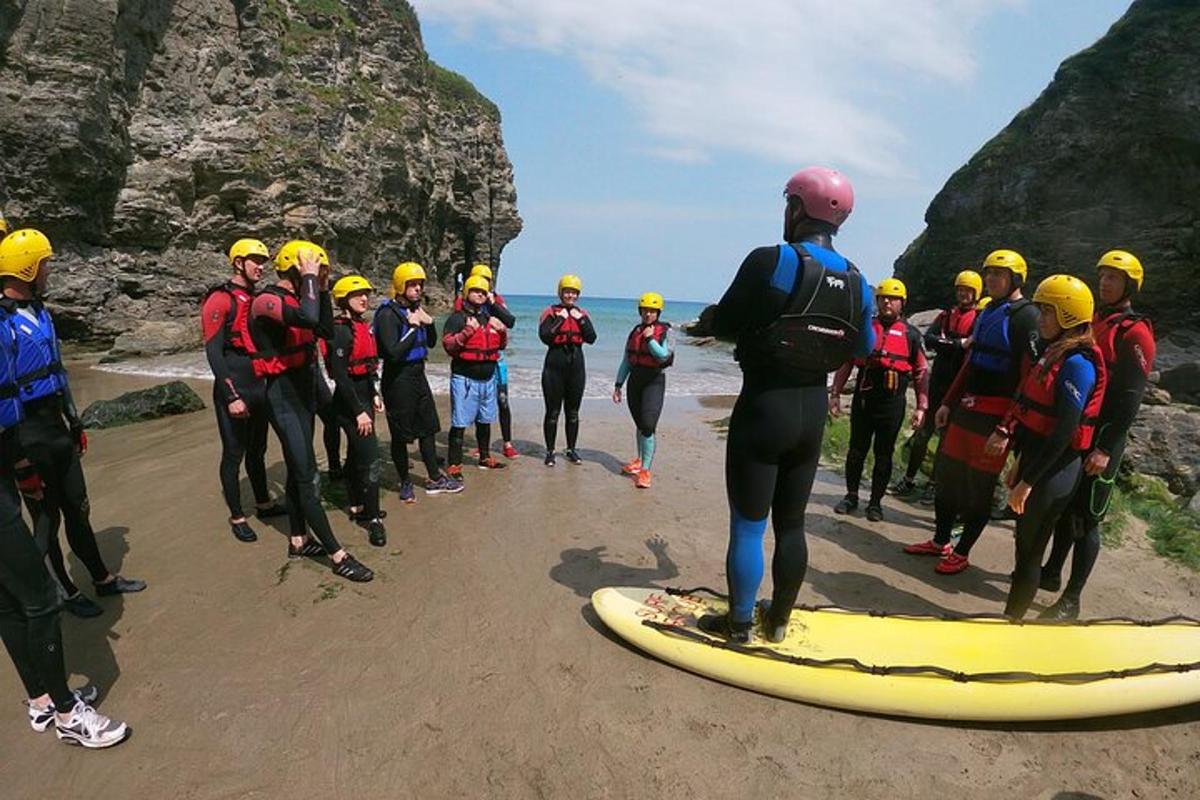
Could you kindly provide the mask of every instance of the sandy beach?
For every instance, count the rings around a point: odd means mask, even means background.
[[[1017,728],[937,724],[867,716],[787,702],[708,681],[646,657],[609,636],[589,608],[590,592],[605,585],[723,586],[727,514],[722,475],[724,444],[708,421],[728,415],[727,399],[671,399],[662,421],[653,490],[637,492],[618,466],[633,453],[633,429],[624,407],[588,400],[583,410],[582,465],[546,469],[540,461],[540,403],[521,400],[513,413],[521,457],[502,472],[467,471],[467,491],[401,506],[387,465],[388,547],[374,549],[344,515],[330,511],[336,533],[378,576],[370,585],[348,584],[317,562],[288,562],[282,525],[256,524],[260,541],[242,545],[230,535],[217,481],[218,441],[211,411],[91,434],[85,462],[95,528],[109,566],[150,582],[143,594],[100,600],[107,613],[93,621],[64,617],[64,639],[74,683],[93,682],[102,688],[101,709],[130,722],[134,737],[114,750],[98,754],[70,748],[27,728],[16,672],[0,666],[0,784],[4,798],[128,797],[165,798],[697,797],[880,798],[911,797],[1048,798],[1195,797],[1200,769],[1200,706],[1135,717]],[[842,494],[839,476],[822,471],[809,509],[810,568],[800,601],[923,613],[1000,611],[1012,562],[1011,527],[991,526],[971,556],[975,566],[959,576],[936,576],[932,560],[903,555],[899,546],[928,536],[931,511],[888,499],[886,523],[834,517],[831,506]],[[1133,528],[1120,549],[1105,551],[1083,601],[1088,616],[1200,614],[1200,577],[1153,554],[1141,530]],[[79,405],[162,380],[104,374],[73,363],[70,378]],[[273,439],[268,462],[271,481],[281,492],[284,471]],[[208,404],[211,384],[193,383]]]

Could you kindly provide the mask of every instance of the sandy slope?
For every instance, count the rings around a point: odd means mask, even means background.
[[[402,508],[391,490],[385,496],[391,543],[377,551],[339,515],[334,530],[379,576],[365,587],[342,582],[316,562],[287,563],[283,534],[259,523],[260,542],[240,545],[228,534],[216,479],[217,442],[210,412],[94,434],[85,463],[102,550],[113,566],[151,582],[145,594],[106,601],[103,618],[65,621],[69,667],[105,689],[102,707],[135,727],[133,740],[106,754],[72,750],[25,728],[16,673],[1,666],[0,774],[4,798],[122,796],[187,798],[604,797],[1188,797],[1200,793],[1200,707],[1132,719],[1012,730],[938,725],[869,717],[789,703],[716,684],[651,660],[607,636],[587,605],[592,590],[610,584],[722,585],[726,511],[722,482],[723,445],[704,421],[728,413],[677,401],[665,414],[654,490],[640,493],[615,472],[632,447],[632,427],[624,413],[598,402],[584,407],[584,466],[545,469],[538,458],[523,458],[501,473],[468,472],[468,491]],[[811,506],[811,570],[801,600],[919,612],[1000,610],[1012,560],[1008,529],[992,527],[976,550],[977,567],[954,578],[935,575],[932,561],[903,556],[898,545],[926,536],[927,512],[889,500],[887,524],[833,518],[830,507],[841,493],[835,477],[823,473]],[[1085,602],[1090,614],[1200,614],[1200,578],[1149,554],[1144,542],[1105,553]],[[81,403],[152,381],[101,375],[76,367],[71,374]],[[529,403],[517,408],[518,438],[540,439],[540,411]],[[271,477],[283,481],[273,444]]]

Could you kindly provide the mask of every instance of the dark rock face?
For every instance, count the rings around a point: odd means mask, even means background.
[[[130,333],[129,352],[164,339],[164,351],[198,344],[195,305],[206,286],[220,281],[228,270],[223,254],[237,237],[256,236],[275,248],[293,236],[310,238],[327,247],[339,272],[360,271],[385,285],[396,262],[412,259],[426,264],[434,289],[453,286],[455,275],[477,261],[498,266],[502,250],[521,230],[510,163],[502,145],[499,111],[465,79],[428,61],[415,14],[405,0],[0,0],[0,202],[11,224],[43,228],[57,248],[49,296],[63,337],[108,344]]]
[[[1055,272],[1071,272],[1092,282],[1097,258],[1109,248],[1128,249],[1140,257],[1148,270],[1145,289],[1135,304],[1151,314],[1160,330],[1200,325],[1200,284],[1195,275],[1200,258],[1200,40],[1200,5],[1193,0],[1138,0],[1097,44],[1065,61],[1043,94],[951,177],[926,210],[926,229],[896,262],[896,271],[906,282],[915,306],[943,303],[956,271],[979,266],[986,253],[1001,246],[1018,250],[1029,260],[1031,284]]]
[[[159,418],[202,410],[206,407],[200,397],[186,384],[179,380],[145,389],[123,394],[114,399],[94,402],[83,411],[80,419],[87,429],[111,428]]]
[[[1200,407],[1181,405],[1143,405],[1131,430],[1125,457],[1137,472],[1162,477],[1172,492],[1188,498],[1200,490],[1200,452],[1195,445],[1200,439]]]

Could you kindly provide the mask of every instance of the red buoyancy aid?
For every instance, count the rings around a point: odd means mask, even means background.
[[[642,334],[646,326],[640,323],[632,329],[627,339],[625,351],[626,359],[630,366],[654,368],[666,368],[672,365],[674,360],[674,352],[670,353],[666,360],[660,360],[653,355],[649,348],[649,340]],[[652,324],[653,330],[652,339],[660,344],[664,344],[670,327],[669,323],[656,322]]]
[[[1043,371],[1040,365],[1031,370],[1025,379],[1013,408],[1013,418],[1032,432],[1045,436],[1052,432],[1057,422],[1055,415],[1055,398],[1057,377],[1066,358],[1076,353],[1084,354],[1092,363],[1096,372],[1096,381],[1084,407],[1080,422],[1071,442],[1072,449],[1083,451],[1090,449],[1103,400],[1107,383],[1107,371],[1101,349],[1096,344],[1086,349],[1079,349],[1065,354],[1051,369]]]
[[[885,330],[877,317],[872,322],[875,334],[875,349],[864,359],[856,359],[855,364],[860,367],[879,368],[909,374],[913,369],[912,360],[912,353],[910,348],[908,323],[903,318],[898,318]]]
[[[469,337],[456,357],[466,361],[475,362],[494,362],[499,360],[500,352],[507,344],[506,331],[497,331],[486,323],[479,326]]]
[[[564,345],[581,346],[585,343],[582,330],[578,320],[568,315],[562,322],[554,336],[552,344],[558,346]],[[541,319],[545,320],[548,316],[553,316],[566,307],[561,304],[556,304],[548,307],[543,313]],[[587,313],[580,309],[581,314]]]
[[[229,296],[231,307],[224,320],[225,334],[225,349],[248,355],[255,351],[249,330],[250,310],[254,296],[247,288],[228,282],[209,290],[201,300],[201,309],[213,294],[223,292]],[[202,320],[202,325],[207,328],[206,322]]]
[[[316,337],[313,330],[291,326],[285,326],[282,346],[275,348],[271,343],[254,341],[253,366],[255,375],[259,377],[279,375],[292,370],[303,368],[310,363]],[[269,286],[262,292],[277,295],[285,306],[299,309],[299,301],[296,295],[278,286]]]
[[[942,329],[943,338],[961,339],[967,337],[971,334],[978,311],[974,306],[964,310],[961,306],[955,306],[945,316]]]
[[[346,325],[350,326],[352,337],[352,344],[351,351],[347,360],[347,373],[353,377],[361,377],[373,374],[378,362],[378,352],[375,337],[370,325],[366,321],[345,317],[341,317],[335,320],[335,324]]]
[[[1150,320],[1129,310],[1111,312],[1103,316],[1098,314],[1093,318],[1092,325],[1094,337],[1107,367],[1111,371],[1115,366],[1117,355],[1121,340],[1128,331],[1139,324],[1144,324],[1153,338],[1153,330]]]

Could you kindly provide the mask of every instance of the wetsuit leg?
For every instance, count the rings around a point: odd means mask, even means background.
[[[465,428],[457,427],[451,427],[449,432],[448,443],[448,460],[451,465],[462,465],[463,446],[465,435]]]
[[[783,607],[793,605],[807,568],[807,553],[804,538],[804,514],[817,466],[827,410],[825,386],[781,389],[759,389],[746,385],[739,396],[731,418],[726,453],[726,483],[731,515],[729,547],[726,562],[731,599],[731,620],[737,623],[749,622],[764,570],[762,545],[769,511],[775,510],[776,549],[772,569],[776,597]]]
[[[60,606],[58,594],[42,562],[42,555],[21,516],[18,496],[11,474],[0,477],[0,636],[24,686],[28,697],[32,699],[48,693],[58,709],[72,708],[75,701],[67,685],[60,624]]]
[[[477,422],[475,426],[475,432],[480,459],[485,460],[490,457],[491,424],[487,423]]]
[[[628,384],[628,405],[637,430],[638,453],[644,469],[650,470],[656,446],[655,436],[657,423],[660,417],[664,401],[666,378],[662,371],[646,372],[635,370],[630,376]]]
[[[1078,601],[1097,560],[1101,549],[1101,541],[1099,527],[1094,525],[1087,529],[1081,538],[1074,542],[1072,565],[1068,581],[1063,591],[1063,595]]]
[[[1031,492],[1022,515],[1017,521],[1015,542],[1016,562],[1014,576],[1004,613],[1015,620],[1023,618],[1036,594],[1040,578],[1042,560],[1058,519],[1067,507],[1077,486],[1081,470],[1081,460],[1077,456],[1056,471],[1046,476]]]
[[[369,519],[376,519],[379,515],[379,491],[380,473],[378,440],[374,431],[366,436],[358,435],[356,423],[353,427],[347,426],[345,430],[348,442],[347,474],[351,476],[353,488],[353,505],[362,507],[364,515]]]
[[[348,419],[343,416],[339,415],[338,420],[342,432],[346,435],[348,444],[346,457],[343,464],[343,468],[346,479],[347,500],[350,508],[359,508],[364,505],[363,494],[363,482],[357,457],[358,453],[357,441],[361,438],[358,434],[356,421]]]
[[[1077,526],[1081,525],[1083,521],[1074,509],[1069,508],[1059,519],[1056,525],[1050,553],[1042,567],[1042,574],[1060,576],[1067,558],[1074,546],[1077,535]]]
[[[239,475],[242,462],[246,461],[248,474],[250,470],[250,460],[248,452],[251,422],[250,418],[235,418],[230,415],[222,391],[214,386],[213,403],[222,448],[219,466],[219,477],[223,496],[232,520],[245,517],[241,501]]]
[[[578,351],[574,355],[569,365],[564,390],[565,429],[567,449],[575,449],[577,445],[580,423],[579,413],[586,387],[586,370],[584,357],[582,351]]]
[[[558,421],[563,405],[565,389],[565,368],[558,364],[560,354],[550,351],[544,364],[541,379],[545,408],[543,427],[544,439],[547,451],[553,452],[556,444]]]
[[[287,484],[292,536],[302,536],[305,526],[310,529],[328,553],[333,554],[342,548],[333,533],[321,502],[320,477],[313,445],[314,410],[306,394],[312,391],[304,375],[287,374],[268,380],[267,395],[271,426],[280,440],[288,473]]]
[[[247,475],[257,504],[264,505],[272,501],[268,486],[265,459],[268,442],[269,425],[268,414],[263,401],[259,400],[255,406],[251,408],[251,415],[248,421],[248,437],[244,462]]]
[[[958,543],[955,545],[954,552],[962,557],[968,557],[972,548],[981,536],[990,520],[990,515],[980,517],[975,517],[968,519],[963,519],[963,531]]]
[[[956,505],[943,492],[938,492],[935,496],[934,508],[935,512],[935,533],[933,541],[938,544],[944,546],[951,541],[953,528],[957,518]]]
[[[64,484],[64,502],[62,509],[66,536],[73,553],[78,557],[88,570],[94,582],[102,582],[108,578],[109,571],[100,554],[96,538],[90,522],[90,506],[82,466],[79,458],[72,447]]]
[[[928,451],[928,447],[934,432],[934,419],[937,406],[931,402],[930,409],[926,414],[921,426],[912,436],[909,443],[910,453],[905,475],[909,480],[913,480],[917,475],[925,461]]]
[[[874,423],[874,442],[873,446],[874,460],[870,500],[870,505],[880,505],[891,477],[893,466],[893,456],[897,439],[904,422],[906,408],[903,394],[877,401],[878,405],[873,411]]]
[[[427,471],[427,475],[430,480],[436,480],[441,473],[441,468],[436,453],[435,439],[433,435],[422,436],[418,441],[419,450],[424,464]]]
[[[390,438],[390,455],[401,482],[406,482],[410,480],[410,461],[408,451],[408,443],[404,441],[399,430],[399,425],[392,416],[388,415],[387,420]]]
[[[848,495],[858,497],[861,478],[867,455],[870,449],[874,431],[873,422],[864,393],[855,393],[851,403],[850,426],[850,435],[845,464],[845,481]]]
[[[502,382],[497,384],[497,396],[499,419],[501,431],[504,442],[512,442],[512,419],[507,382]]]

